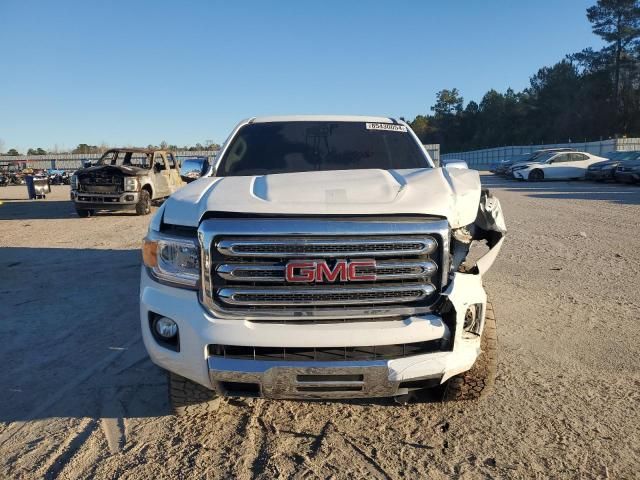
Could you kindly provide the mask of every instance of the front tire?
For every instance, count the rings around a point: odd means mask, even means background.
[[[87,218],[95,215],[95,211],[91,209],[83,209],[76,207],[76,212],[79,217],[83,218]]]
[[[151,196],[147,190],[142,190],[139,195],[139,200],[136,206],[136,213],[139,215],[148,215],[151,211]]]
[[[484,327],[481,339],[481,352],[472,368],[465,372],[451,378],[444,384],[443,401],[452,401],[473,400],[490,395],[494,387],[497,368],[497,332],[495,314],[491,303],[487,301]]]
[[[539,169],[535,169],[530,172],[528,176],[528,180],[531,181],[535,182],[544,180],[544,173],[543,171]]]
[[[169,397],[172,411],[175,415],[180,416],[190,414],[207,413],[211,413],[217,409],[218,402],[216,401],[217,397],[214,392],[201,385],[191,381],[172,372],[168,372]]]

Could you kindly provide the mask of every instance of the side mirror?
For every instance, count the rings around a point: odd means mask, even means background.
[[[185,163],[181,166],[179,174],[181,178],[185,183],[189,183],[198,179],[207,173],[209,166],[208,161],[197,162],[189,161],[185,161]]]
[[[187,183],[189,183],[195,180],[196,180],[202,176],[202,172],[198,170],[181,170],[180,172],[180,176],[183,181]]]
[[[444,164],[444,167],[448,169],[467,169],[469,168],[466,162],[461,160],[454,160]]]

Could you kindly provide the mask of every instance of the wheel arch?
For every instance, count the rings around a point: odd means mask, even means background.
[[[539,167],[541,166],[536,166],[529,171],[527,175],[527,180],[531,180],[532,179],[532,175],[534,175],[537,173],[541,174],[540,180],[544,180],[546,176],[545,173],[544,168]]]
[[[153,185],[152,187],[151,183],[147,182],[142,185],[141,190],[146,190],[149,194],[152,199],[153,199]]]

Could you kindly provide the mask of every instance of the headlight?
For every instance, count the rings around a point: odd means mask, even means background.
[[[124,186],[125,191],[129,192],[133,192],[138,190],[138,181],[136,177],[125,177]]]
[[[166,283],[187,288],[197,288],[200,275],[199,249],[196,239],[164,236],[160,234],[153,234],[145,238],[143,245],[143,262],[148,267],[155,278],[162,283]]]
[[[524,165],[522,166],[517,166],[512,168],[513,171],[525,169],[529,167],[528,165]]]
[[[72,190],[77,190],[78,188],[78,179],[77,175],[73,174],[70,180],[70,185]]]

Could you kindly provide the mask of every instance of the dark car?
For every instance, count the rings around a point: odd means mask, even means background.
[[[627,183],[640,183],[640,152],[636,152],[635,158],[627,160],[621,163],[617,166],[614,174],[615,180],[620,182]]]
[[[640,151],[616,151],[604,156],[609,160],[595,163],[589,166],[586,173],[586,179],[591,180],[600,181],[615,180],[616,170],[619,166],[625,165],[630,161],[640,159]]]
[[[496,174],[501,175],[505,174],[508,169],[515,163],[523,162],[530,158],[531,154],[518,154],[513,156],[508,157],[493,165],[492,169],[490,171]]]

